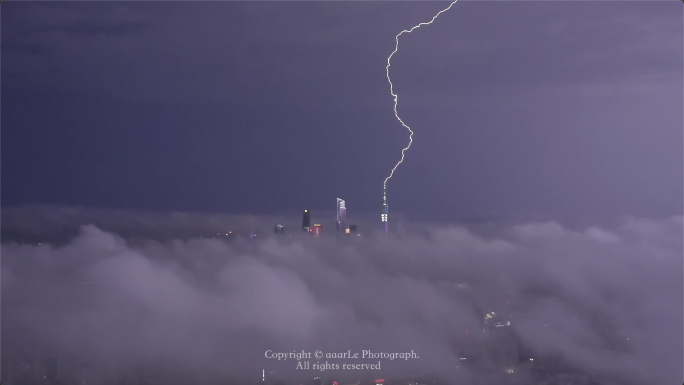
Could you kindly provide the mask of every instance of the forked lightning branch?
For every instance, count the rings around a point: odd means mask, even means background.
[[[395,49],[388,57],[386,69],[387,79],[390,85],[390,91],[394,101],[394,113],[396,118],[409,132],[409,143],[401,152],[401,158],[393,168],[391,171],[389,176],[384,180],[383,187],[383,205],[381,217],[384,232],[387,233],[388,217],[387,190],[387,181],[392,178],[394,172],[403,161],[405,156],[405,152],[409,149],[412,143],[412,138],[414,133],[410,127],[399,117],[397,110],[398,95],[394,93],[393,86],[389,73],[392,56],[398,51],[399,45],[399,37],[405,33],[410,33],[421,26],[431,24],[441,14],[449,10],[458,0],[454,0],[448,7],[439,12],[428,22],[421,23],[407,30],[404,30],[397,34],[395,38],[396,44]]]

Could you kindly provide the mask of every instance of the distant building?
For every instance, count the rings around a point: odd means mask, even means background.
[[[303,223],[302,227],[303,231],[309,231],[311,226],[310,215],[311,214],[307,211],[309,210],[304,210],[303,217]]]
[[[337,231],[339,232],[343,232],[347,229],[346,218],[346,208],[345,201],[339,198],[337,198],[337,204],[336,208],[337,216]]]
[[[281,224],[277,224],[275,227],[275,233],[278,234],[283,234],[284,232],[284,226]]]
[[[388,207],[387,203],[384,203],[382,208],[381,221],[382,219],[383,230],[386,234],[388,230]]]
[[[316,236],[320,236],[322,228],[321,224],[314,224],[312,228],[310,229],[310,233],[311,233]]]

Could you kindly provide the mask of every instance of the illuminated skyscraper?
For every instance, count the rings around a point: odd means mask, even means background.
[[[304,210],[303,217],[303,221],[302,230],[308,232],[311,226],[310,217],[310,212],[309,214],[308,210]]]
[[[386,202],[386,200],[384,200],[381,217],[384,232],[387,233],[388,229],[388,206]]]
[[[337,231],[339,232],[343,232],[347,229],[346,218],[346,210],[345,201],[339,198],[337,198]]]

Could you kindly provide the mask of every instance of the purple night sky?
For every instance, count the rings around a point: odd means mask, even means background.
[[[3,206],[42,203],[124,208],[221,211],[266,214],[285,209],[328,208],[338,195],[357,211],[379,212],[383,181],[409,139],[406,130],[394,119],[385,68],[397,32],[430,18],[446,4],[441,2],[291,2],[9,3],[2,9]],[[472,219],[612,217],[622,215],[663,216],[682,213],[682,21],[679,2],[470,2],[458,3],[432,25],[403,36],[391,73],[399,99],[399,114],[416,132],[414,144],[388,188],[393,212],[403,212],[418,220],[454,221]]]

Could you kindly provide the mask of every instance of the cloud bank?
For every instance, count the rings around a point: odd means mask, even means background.
[[[316,238],[298,234],[266,234],[260,239],[208,239],[197,236],[134,243],[115,233],[86,223],[66,242],[35,244],[8,242],[2,244],[2,357],[10,357],[15,379],[29,374],[19,366],[28,359],[59,357],[66,362],[84,362],[74,378],[91,383],[141,382],[188,383],[258,383],[265,369],[270,378],[291,382],[312,377],[316,371],[296,370],[297,360],[280,361],[264,357],[264,351],[383,352],[416,352],[420,358],[408,360],[326,360],[330,363],[382,363],[381,370],[317,372],[325,379],[355,382],[362,379],[433,373],[449,384],[530,383],[534,371],[530,365],[517,364],[515,373],[502,378],[501,369],[484,359],[474,366],[459,360],[473,344],[485,343],[483,319],[491,311],[512,324],[506,327],[518,341],[519,359],[555,357],[561,371],[588,373],[601,384],[637,384],[676,383],[681,379],[683,310],[682,305],[682,216],[661,219],[623,218],[611,225],[590,225],[573,229],[556,222],[502,225],[487,233],[463,226],[421,225],[419,232],[408,226],[401,236],[370,233],[360,237],[339,237],[329,234]],[[3,230],[36,228],[17,212],[3,218]],[[69,208],[51,209],[53,221],[42,221],[42,232],[58,231]],[[117,222],[156,223],[151,213],[119,212]],[[202,214],[175,214],[194,224],[201,223]],[[90,211],[92,223],[102,212]],[[246,217],[231,217],[237,223]]]

